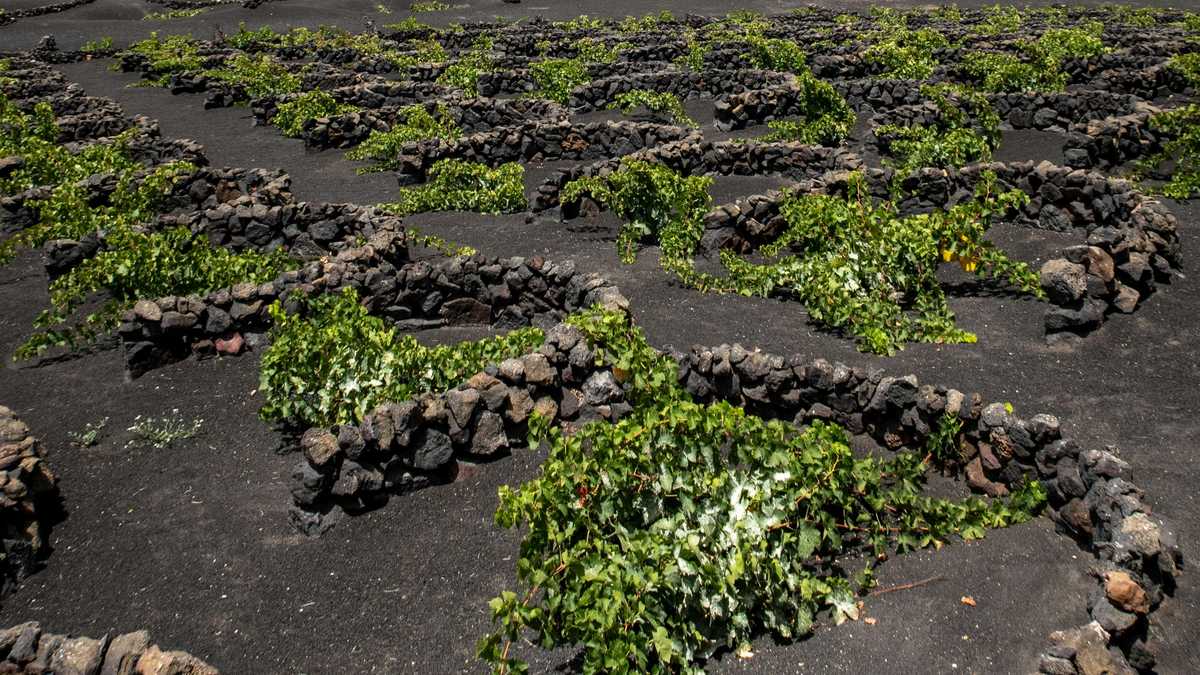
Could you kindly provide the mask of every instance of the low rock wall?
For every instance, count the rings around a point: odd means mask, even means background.
[[[52,524],[59,519],[60,511],[57,479],[45,461],[46,453],[41,443],[24,423],[8,408],[0,404],[0,595],[5,593],[38,569],[42,559],[49,551],[48,535]]]
[[[107,635],[98,639],[45,632],[39,622],[28,622],[0,630],[0,672],[9,675],[41,675],[51,673],[65,675],[218,675],[219,671],[201,660],[183,651],[165,651],[151,641],[149,632],[143,630],[111,637]]]

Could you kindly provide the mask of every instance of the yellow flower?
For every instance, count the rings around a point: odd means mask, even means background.
[[[950,262],[956,258],[953,252],[947,249],[942,251],[942,257],[944,262]]]

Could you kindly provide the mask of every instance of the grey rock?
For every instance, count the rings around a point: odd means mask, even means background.
[[[418,469],[426,471],[432,471],[437,469],[449,462],[453,456],[453,449],[450,438],[444,433],[433,429],[425,429],[416,440],[413,458],[413,466]]]
[[[150,636],[148,631],[143,630],[118,636],[110,642],[103,664],[100,670],[100,675],[132,675],[135,671],[136,662],[140,656],[150,645]]]

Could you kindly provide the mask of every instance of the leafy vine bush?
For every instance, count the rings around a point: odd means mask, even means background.
[[[910,30],[906,27],[900,30],[886,31],[862,54],[868,62],[881,65],[884,69],[881,75],[888,78],[905,79],[928,79],[940,62],[935,55],[935,50],[946,49],[950,44],[941,32],[931,29]]]
[[[670,23],[675,21],[673,14],[668,10],[663,10],[657,14],[647,14],[642,17],[627,16],[619,22],[617,27],[619,32],[627,34],[633,34],[653,31],[659,29],[662,23]]]
[[[205,75],[214,79],[242,86],[250,97],[274,96],[298,92],[301,87],[301,78],[288,67],[269,56],[264,54],[257,57],[245,54],[236,54],[221,67],[204,71]]]
[[[537,88],[533,95],[563,104],[569,103],[572,90],[590,81],[586,65],[581,58],[549,58],[530,63],[529,70]]]
[[[623,114],[629,115],[639,108],[643,108],[661,118],[673,123],[690,127],[698,127],[697,123],[687,114],[679,97],[669,92],[659,92],[643,89],[636,89],[618,94],[608,108],[621,110]]]
[[[608,23],[606,19],[599,17],[591,17],[587,15],[581,15],[569,20],[552,22],[553,27],[557,28],[569,33],[598,31],[604,29]]]
[[[607,207],[625,221],[617,238],[618,253],[623,262],[632,263],[636,257],[636,247],[640,242],[658,240],[663,247],[663,258],[689,254],[700,240],[675,240],[675,233],[691,234],[701,222],[711,203],[711,197],[708,191],[713,179],[703,176],[683,176],[660,164],[626,157],[618,169],[604,176],[586,176],[570,182],[561,190],[562,203],[574,202],[586,195]]]
[[[282,130],[283,134],[290,137],[299,137],[303,130],[304,125],[308,120],[345,114],[359,110],[355,105],[338,102],[329,92],[322,90],[315,90],[303,93],[296,97],[280,104],[271,122]]]
[[[674,261],[671,266],[685,282],[701,290],[767,296],[780,291],[800,299],[813,321],[847,331],[858,338],[860,350],[889,355],[910,341],[949,343],[975,341],[975,335],[958,328],[935,272],[941,263],[956,262],[967,272],[1000,280],[1020,291],[1039,298],[1044,297],[1037,275],[1023,262],[1014,261],[984,237],[994,218],[1026,204],[1029,196],[1016,190],[994,195],[995,176],[985,175],[977,188],[976,199],[942,210],[902,217],[895,201],[872,203],[864,176],[855,173],[849,180],[847,197],[818,194],[792,195],[780,208],[788,227],[774,242],[760,249],[764,263],[754,263],[722,250],[723,277],[695,271],[689,259]],[[780,255],[789,248],[795,254]]]
[[[1088,22],[1077,28],[1054,28],[1046,30],[1036,41],[1026,46],[1026,50],[1036,59],[1058,64],[1067,59],[1079,59],[1097,56],[1109,51],[1102,41],[1103,25],[1098,22]]]
[[[505,163],[495,168],[482,164],[450,159],[437,161],[430,169],[427,183],[402,189],[396,202],[380,205],[384,210],[401,215],[438,211],[467,211],[495,214],[520,212],[528,206],[524,191],[524,167],[518,162]]]
[[[30,200],[27,204],[39,216],[36,223],[15,233],[0,244],[0,264],[7,262],[22,248],[35,247],[54,239],[77,239],[98,231],[136,224],[157,212],[158,203],[178,178],[195,169],[187,163],[169,163],[147,172],[129,156],[127,146],[132,130],[104,142],[91,143],[75,151],[57,143],[58,129],[50,104],[39,102],[28,115],[0,94],[0,156],[21,156],[23,165],[0,183],[0,192],[11,194],[37,186],[52,188],[46,197]],[[83,180],[97,174],[115,175],[118,184],[106,203],[93,204]]]
[[[148,66],[146,70],[148,83],[155,86],[165,86],[172,75],[187,72],[199,71],[203,68],[204,61],[193,38],[189,35],[173,35],[161,40],[157,32],[152,32],[149,38],[132,44],[126,52],[143,56],[148,59]]]
[[[80,52],[91,55],[92,54],[111,52],[114,48],[114,42],[112,36],[105,36],[99,39],[86,41],[80,48]]]
[[[1055,91],[1062,90],[1066,85],[1066,75],[1057,69],[1056,65],[1040,62],[1028,62],[1013,54],[996,52],[969,52],[964,55],[962,65],[964,72],[979,82],[979,87],[985,91],[994,92]]]
[[[594,310],[571,319],[614,372],[623,374],[633,411],[616,423],[592,423],[569,435],[537,416],[530,422],[530,442],[550,447],[540,475],[515,490],[501,486],[496,521],[501,527],[527,529],[516,568],[521,592],[505,591],[489,603],[498,630],[479,641],[478,653],[498,673],[527,672],[511,647],[525,638],[543,648],[582,646],[583,672],[700,672],[703,661],[723,649],[743,648],[761,634],[788,641],[808,635],[825,612],[838,624],[861,616],[857,594],[872,586],[874,564],[893,548],[900,551],[983,537],[987,529],[1025,522],[1042,510],[1046,496],[1038,481],[1028,481],[1003,500],[933,498],[923,493],[928,453],[904,452],[887,459],[855,456],[845,429],[818,421],[803,430],[781,421],[765,421],[729,403],[696,404],[677,383],[675,363],[654,351],[624,314]],[[852,567],[838,559],[866,561]]]
[[[873,132],[904,171],[924,166],[954,167],[987,160],[1000,141],[999,116],[984,95],[968,88],[945,83],[936,85],[923,85],[921,91],[925,98],[934,102],[940,112],[936,124],[914,126],[882,125]]]
[[[440,84],[455,87],[470,96],[478,96],[478,78],[481,73],[490,72],[494,67],[494,61],[491,54],[493,43],[492,38],[482,37],[474,42],[470,49],[457,60],[446,68],[436,81]]]
[[[996,4],[986,10],[984,19],[976,26],[976,31],[979,35],[991,36],[1018,31],[1025,21],[1020,10],[1013,6]]]
[[[373,131],[363,143],[346,153],[347,159],[375,161],[373,165],[359,169],[358,173],[367,173],[393,170],[399,167],[399,155],[404,145],[413,142],[435,139],[451,140],[462,136],[462,131],[450,117],[444,105],[438,104],[432,115],[423,105],[407,106],[399,111],[397,116],[404,121],[393,124],[387,131]]]
[[[778,120],[767,123],[772,132],[764,136],[764,141],[796,141],[804,143],[834,146],[840,144],[850,133],[857,119],[856,113],[831,84],[817,78],[807,70],[797,76],[795,86],[799,88],[799,120]]]
[[[981,89],[993,92],[1041,91],[1055,91],[1064,89],[1067,83],[1067,75],[1061,71],[1061,64],[1065,59],[1094,57],[1107,51],[1100,36],[1103,29],[1102,24],[1091,22],[1080,28],[1046,30],[1036,41],[1021,43],[1026,59],[1010,53],[984,52],[968,52],[964,58],[963,69],[970,76],[981,81]]]
[[[261,284],[271,280],[297,263],[280,250],[264,254],[252,251],[238,253],[211,245],[202,231],[194,233],[184,226],[147,234],[129,227],[118,227],[106,233],[105,248],[50,284],[50,308],[39,315],[34,326],[41,329],[16,351],[16,358],[30,358],[53,346],[77,347],[116,327],[122,313],[140,299],[202,294],[243,282]],[[107,296],[101,307],[73,325],[64,325],[85,301],[101,291]]]
[[[1200,104],[1193,103],[1154,115],[1150,121],[1151,127],[1163,137],[1161,150],[1139,162],[1136,170],[1139,175],[1145,176],[1168,162],[1173,162],[1168,182],[1157,189],[1164,195],[1177,199],[1187,199],[1200,194]],[[1200,87],[1200,54],[1190,53],[1174,56],[1168,66],[1183,75],[1192,87]]]
[[[444,11],[450,9],[450,4],[439,0],[423,0],[425,1],[413,2],[410,6],[410,11],[417,13]]]
[[[353,289],[346,288],[340,293],[304,299],[295,313],[286,312],[277,301],[269,310],[275,326],[271,329],[271,344],[263,356],[259,386],[265,400],[259,414],[264,420],[285,422],[296,427],[328,426],[361,422],[364,415],[382,402],[406,400],[420,393],[449,389],[492,364],[533,351],[542,344],[543,332],[536,328],[521,328],[500,336],[433,347],[422,345],[412,335],[401,335],[383,319],[370,315],[359,301]]]
[[[182,8],[149,13],[143,16],[143,20],[147,21],[166,20],[170,20],[184,18],[191,18],[208,11],[209,7],[197,7],[193,8]]]
[[[791,40],[764,37],[756,34],[749,34],[746,39],[749,48],[748,57],[756,68],[801,74],[808,73],[806,62],[807,58],[804,51],[798,44]]]

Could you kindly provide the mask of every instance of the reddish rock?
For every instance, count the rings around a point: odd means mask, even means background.
[[[235,333],[228,337],[215,339],[214,345],[217,352],[221,354],[232,355],[236,355],[241,353],[245,345],[243,337],[239,333]]]

